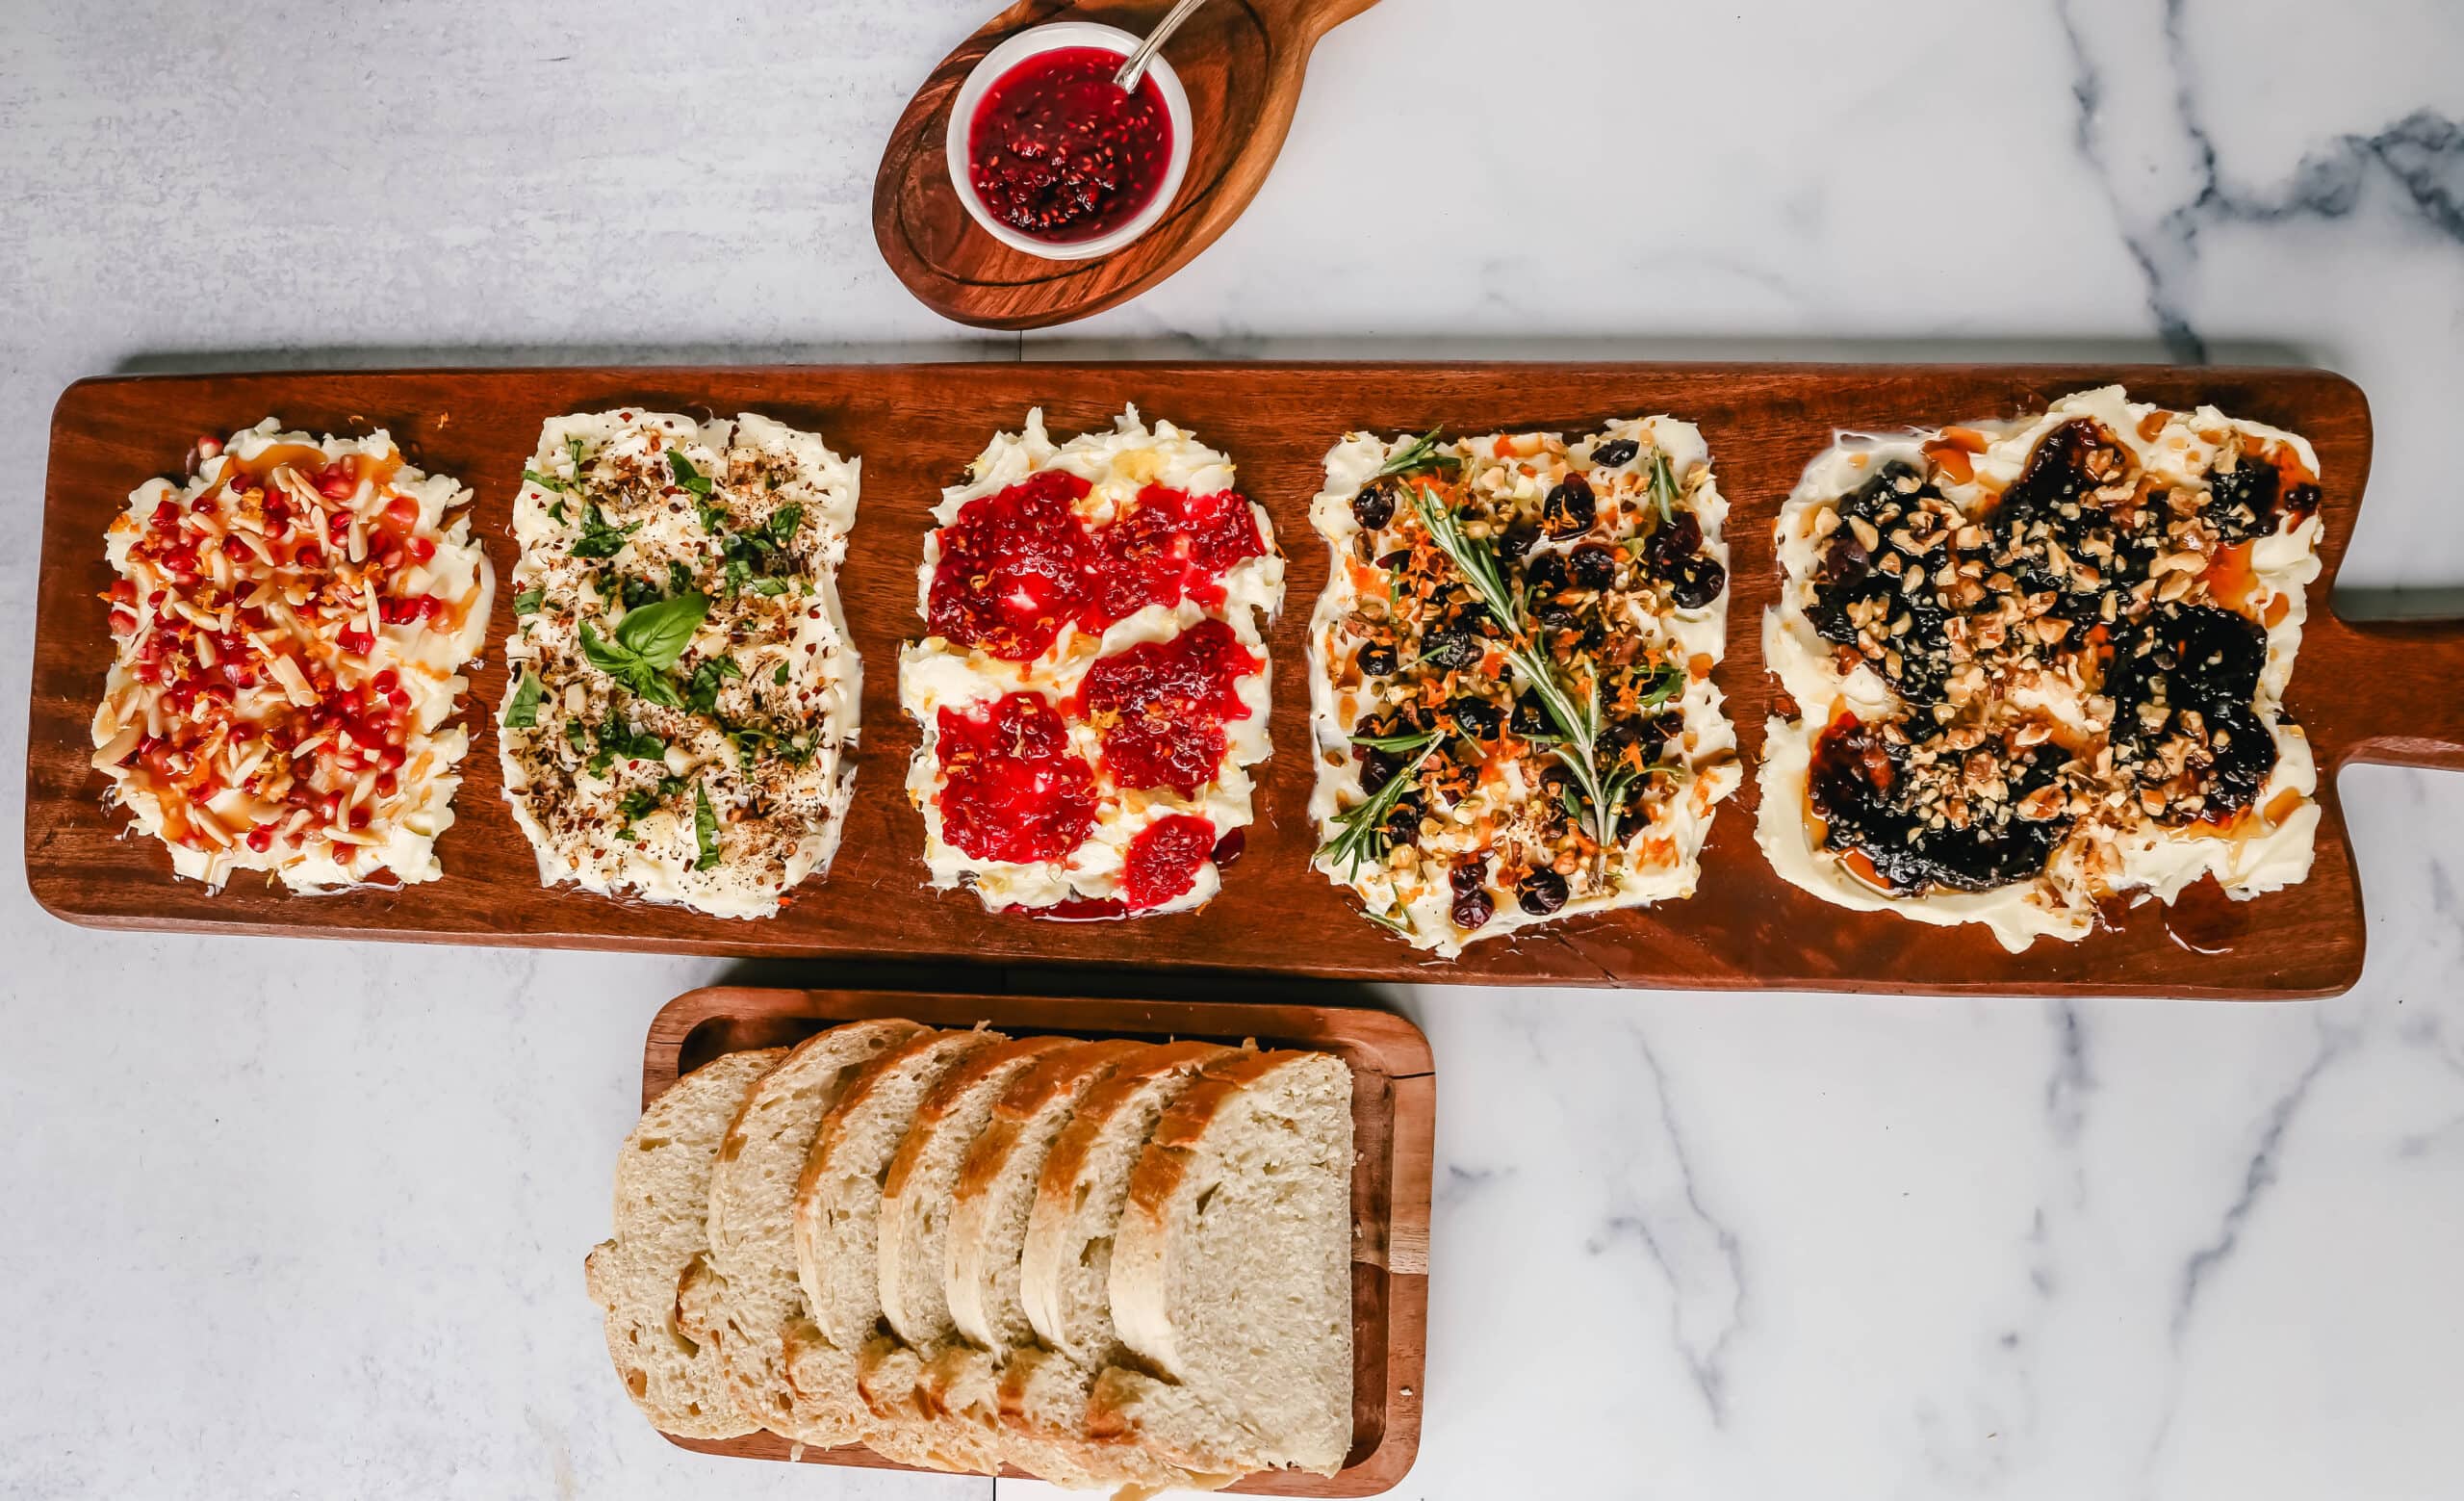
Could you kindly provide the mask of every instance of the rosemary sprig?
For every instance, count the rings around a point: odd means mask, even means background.
[[[1569,770],[1588,810],[1593,835],[1604,859],[1616,841],[1618,795],[1624,789],[1616,779],[1602,780],[1593,747],[1602,728],[1596,679],[1586,682],[1580,702],[1559,678],[1516,593],[1505,584],[1491,548],[1469,537],[1450,509],[1424,482],[1409,485],[1412,504],[1432,540],[1463,575],[1490,612],[1511,632],[1504,653],[1511,667],[1527,682],[1564,740],[1553,747],[1553,755]]]
[[[1378,479],[1405,476],[1431,469],[1452,471],[1460,469],[1461,459],[1438,451],[1440,428],[1434,427],[1402,447],[1381,466],[1373,478]]]
[[[1354,736],[1349,738],[1352,744],[1393,753],[1406,753],[1420,751],[1431,741],[1441,738],[1438,732],[1432,730],[1379,737]]]
[[[1416,783],[1418,772],[1437,747],[1440,738],[1432,733],[1421,746],[1418,756],[1373,794],[1353,808],[1336,815],[1332,821],[1340,831],[1320,847],[1317,856],[1337,861],[1347,881],[1363,866],[1382,861],[1390,845],[1385,827],[1387,818],[1407,790]]]
[[[1660,522],[1664,526],[1672,522],[1678,491],[1672,469],[1664,451],[1655,448],[1652,457],[1651,478],[1651,490],[1658,510]]]

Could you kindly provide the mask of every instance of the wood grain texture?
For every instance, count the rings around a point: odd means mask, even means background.
[[[952,101],[975,65],[1006,38],[1028,27],[1063,20],[1093,20],[1142,36],[1167,7],[1072,3],[1068,0],[1019,0],[961,45],[934,70],[897,121],[877,174],[873,214],[876,242],[892,272],[926,306],[954,321],[988,328],[1024,329],[1063,323],[1116,305],[1169,276],[1213,243],[1251,201],[1279,153],[1298,99],[1310,51],[1327,29],[1368,8],[1375,0],[1218,0],[1195,13],[1162,51],[1188,93],[1193,127],[1192,157],[1175,203],[1150,231],[1116,253],[1084,261],[1049,260],[1014,249],[985,233],[967,213],[949,176],[944,148]]]
[[[680,1075],[732,1050],[791,1044],[835,1022],[894,1016],[949,1027],[986,1022],[1014,1036],[1052,1034],[1166,1040],[1190,1038],[1322,1050],[1341,1056],[1353,1074],[1355,1154],[1352,1199],[1355,1368],[1353,1442],[1344,1469],[1330,1478],[1285,1472],[1256,1477],[1229,1488],[1239,1493],[1318,1497],[1368,1496],[1392,1488],[1409,1471],[1418,1450],[1425,1359],[1427,1250],[1432,1180],[1435,1078],[1427,1040],[1407,1019],[1378,1010],[1318,1006],[716,987],[686,993],[654,1016],[645,1044],[642,1097],[645,1108]],[[783,1461],[798,1458],[785,1439],[764,1433],[725,1440],[669,1439],[698,1452]],[[908,1469],[860,1446],[801,1452],[803,1462]]]
[[[1060,964],[1363,980],[2267,997],[2329,995],[2356,981],[2364,950],[2361,894],[2332,774],[2350,759],[2464,766],[2464,629],[2455,624],[2348,625],[2326,607],[2368,476],[2372,439],[2367,402],[2351,383],[2321,372],[2033,367],[1002,364],[854,368],[566,370],[159,377],[83,382],[63,396],[53,425],[28,758],[26,857],[33,893],[54,913],[87,924],[763,955]],[[1305,518],[1327,448],[1344,429],[1589,429],[1610,416],[1667,412],[1701,424],[1732,512],[1730,648],[1717,675],[1750,766],[1774,692],[1759,655],[1758,617],[1776,592],[1770,523],[1805,465],[1840,427],[1885,429],[2040,409],[2066,392],[2112,379],[2175,406],[2204,401],[2307,434],[2323,457],[2325,568],[2287,705],[2318,747],[2323,814],[2315,870],[2305,885],[2242,904],[2187,897],[2180,912],[2143,906],[2089,940],[2007,954],[1982,928],[1939,929],[1829,905],[1778,880],[1752,841],[1754,784],[1719,810],[1694,899],[1550,925],[1438,962],[1364,920],[1347,896],[1311,869],[1305,626],[1327,558]],[[512,621],[504,589],[470,710],[475,744],[435,884],[309,898],[237,884],[218,896],[169,877],[167,854],[105,813],[86,730],[109,660],[102,530],[139,481],[175,468],[194,434],[226,433],[270,414],[311,431],[388,427],[418,462],[473,487],[480,537],[503,577],[516,557],[506,528],[521,468],[547,415],[627,404],[696,412],[757,410],[818,431],[863,463],[863,492],[841,590],[866,670],[857,792],[836,867],[776,919],[739,922],[539,886],[530,851],[501,799],[491,714],[504,685],[496,651]],[[918,631],[914,574],[931,505],[990,434],[1040,402],[1060,435],[1107,423],[1125,401],[1190,428],[1235,458],[1243,487],[1269,507],[1290,564],[1286,607],[1272,633],[1275,757],[1259,768],[1258,819],[1218,899],[1200,912],[1125,923],[1064,923],[985,912],[973,895],[926,888],[920,821],[901,787],[917,734],[896,706],[896,650]]]

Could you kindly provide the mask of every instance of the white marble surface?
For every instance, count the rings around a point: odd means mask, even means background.
[[[2333,1003],[2268,1006],[1427,991],[1399,996],[1435,1042],[1443,1095],[1425,1443],[1408,1496],[2430,1498],[2458,1492],[2464,1389],[2464,779],[2371,770],[2344,783],[2373,918],[2364,983]],[[2348,582],[2432,589],[2464,584],[2451,452],[2464,370],[2464,13],[2447,0],[2119,0],[1639,6],[1609,0],[1390,0],[1328,39],[1279,169],[1244,221],[1172,284],[1073,333],[974,344],[995,354],[1363,351],[2264,356],[2332,364],[2368,388],[2380,427],[2374,493]],[[606,1372],[578,1262],[604,1226],[607,1158],[631,1113],[642,1025],[659,1000],[724,969],[709,962],[87,934],[39,914],[13,860],[0,882],[0,1496],[976,1496],[990,1485],[700,1461],[652,1437]],[[25,534],[38,510],[47,408],[69,379],[113,369],[672,354],[746,360],[966,348],[878,265],[866,220],[877,145],[915,78],[980,17],[988,0],[758,7],[156,4],[12,0],[0,74],[0,505]],[[35,556],[0,552],[0,703],[24,699]],[[19,763],[25,721],[0,713],[0,766]],[[0,801],[0,844],[20,843],[15,789]]]

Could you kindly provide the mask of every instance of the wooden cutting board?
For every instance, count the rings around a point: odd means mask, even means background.
[[[2372,427],[2361,391],[2322,371],[2085,367],[1028,364],[826,368],[455,371],[122,378],[70,387],[53,419],[29,742],[25,849],[32,891],[56,915],[93,925],[761,955],[879,957],[1462,982],[2266,997],[2327,995],[2354,984],[2364,957],[2363,903],[2332,771],[2355,759],[2464,768],[2464,626],[2348,624],[2327,606],[2368,478]],[[1753,783],[1719,810],[1696,897],[1642,911],[1594,916],[1476,945],[1452,964],[1427,958],[1361,918],[1349,899],[1310,868],[1304,628],[1327,560],[1305,517],[1326,449],[1346,429],[1590,429],[1611,416],[1668,412],[1701,425],[1733,514],[1729,652],[1717,675],[1751,765],[1774,691],[1761,663],[1758,622],[1775,593],[1770,526],[1779,505],[1835,428],[1885,429],[2036,410],[2068,391],[2118,378],[2140,399],[2218,406],[2307,434],[2323,465],[2324,566],[2287,705],[2319,751],[2323,813],[2315,869],[2306,884],[2246,903],[2226,903],[2207,885],[2173,911],[2143,906],[2087,941],[2008,954],[1981,928],[1947,930],[1835,908],[1778,880],[1753,842]],[[739,922],[539,886],[531,854],[501,798],[491,716],[504,686],[496,648],[511,625],[509,590],[500,590],[489,663],[475,674],[474,744],[437,883],[307,898],[238,882],[218,896],[169,877],[167,855],[103,810],[86,729],[109,661],[102,531],[137,483],[177,468],[192,440],[274,416],[311,431],[387,427],[417,461],[474,489],[477,533],[504,577],[514,562],[509,508],[544,417],[625,405],[693,412],[758,411],[821,432],[864,464],[861,506],[841,587],[866,670],[860,775],[836,867],[777,919]],[[896,706],[896,650],[917,631],[915,570],[931,505],[991,434],[1040,402],[1056,434],[1104,424],[1129,401],[1227,452],[1274,520],[1290,565],[1285,608],[1272,635],[1275,757],[1259,770],[1258,817],[1218,900],[1199,913],[1128,922],[1065,923],[986,912],[972,895],[925,887],[921,823],[901,784],[917,734]]]
[[[1354,1082],[1353,1276],[1354,1338],[1353,1441],[1344,1468],[1332,1478],[1283,1472],[1229,1487],[1234,1492],[1314,1497],[1368,1496],[1390,1489],[1408,1472],[1417,1454],[1423,1404],[1435,1089],[1432,1058],[1426,1039],[1408,1020],[1386,1012],[1353,1008],[847,991],[808,991],[721,987],[693,991],[670,1002],[653,1020],[645,1046],[642,1097],[645,1107],[680,1075],[727,1052],[792,1044],[831,1023],[893,1016],[948,1027],[988,1023],[1014,1036],[1047,1034],[1219,1041],[1335,1052],[1350,1067]],[[761,1433],[722,1441],[668,1437],[681,1447],[711,1454],[879,1468],[909,1468],[860,1446],[798,1450],[778,1436]]]

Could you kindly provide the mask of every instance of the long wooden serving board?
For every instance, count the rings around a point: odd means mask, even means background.
[[[1228,1488],[1236,1492],[1320,1497],[1366,1496],[1388,1490],[1403,1478],[1418,1452],[1423,1396],[1435,1094],[1433,1063],[1426,1038],[1406,1019],[1385,1012],[1352,1008],[722,987],[693,991],[670,1002],[653,1020],[645,1046],[642,1097],[645,1107],[680,1075],[729,1051],[791,1044],[835,1022],[893,1016],[949,1027],[988,1022],[1008,1034],[1207,1040],[1316,1049],[1338,1054],[1352,1072],[1355,1159],[1352,1189],[1354,1348],[1353,1441],[1344,1468],[1331,1478],[1289,1472],[1259,1476]],[[668,1437],[680,1446],[706,1453],[882,1468],[908,1468],[860,1446],[809,1450],[764,1432],[723,1441]]]
[[[2362,896],[2332,772],[2356,759],[2464,768],[2464,626],[2356,626],[2327,607],[2369,474],[2372,425],[2361,391],[2326,372],[2168,367],[1029,364],[822,368],[459,371],[118,378],[71,386],[53,418],[29,743],[25,849],[33,893],[54,914],[91,925],[760,955],[900,957],[1370,979],[1926,992],[2298,997],[2348,989],[2363,965]],[[2206,883],[2172,910],[2142,905],[2086,941],[2006,953],[1983,928],[1942,929],[1830,906],[1780,881],[1753,842],[1754,782],[1719,810],[1695,898],[1549,925],[1437,962],[1369,922],[1310,864],[1305,627],[1327,559],[1305,516],[1326,449],[1345,429],[1588,430],[1611,416],[1667,412],[1701,425],[1732,511],[1729,649],[1718,678],[1751,766],[1774,692],[1759,653],[1759,616],[1776,593],[1770,522],[1806,463],[1840,429],[1887,429],[2008,415],[2111,379],[2176,407],[2204,401],[2307,434],[2323,466],[2324,566],[2287,705],[2318,748],[2324,816],[2309,881],[2247,903],[2227,903]],[[218,895],[170,877],[167,853],[103,808],[86,729],[109,662],[103,528],[140,481],[177,469],[192,438],[275,417],[309,431],[388,427],[418,463],[473,488],[478,534],[505,577],[516,557],[508,521],[522,468],[548,415],[620,406],[726,414],[751,409],[818,431],[863,465],[862,502],[840,588],[867,669],[857,794],[834,868],[777,919],[740,922],[540,886],[530,850],[502,801],[493,735],[512,591],[500,589],[489,662],[474,674],[474,745],[436,883],[307,898],[239,881]],[[1231,453],[1244,489],[1268,505],[1290,563],[1285,608],[1272,635],[1275,757],[1259,769],[1258,819],[1218,899],[1199,913],[1124,922],[1063,922],[985,912],[974,895],[926,887],[921,824],[901,785],[917,734],[896,706],[897,647],[919,632],[915,578],[929,509],[988,437],[1040,403],[1056,435],[1107,424],[1129,401]]]

